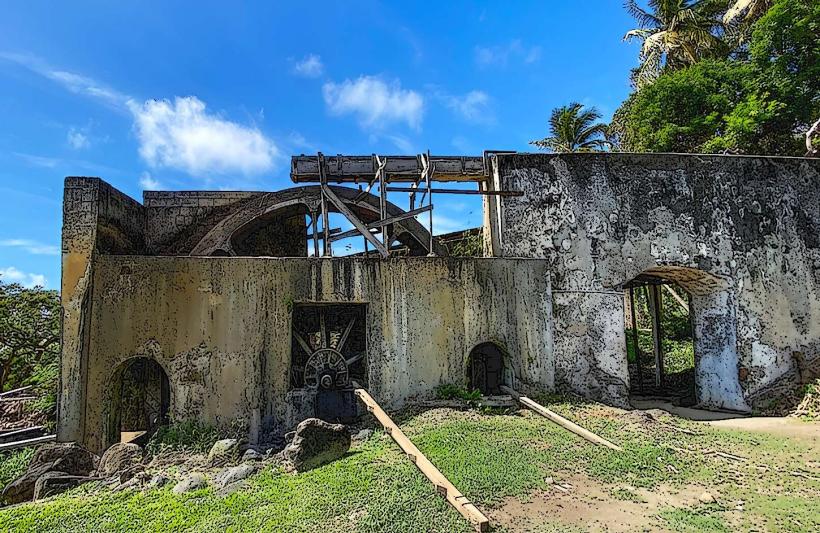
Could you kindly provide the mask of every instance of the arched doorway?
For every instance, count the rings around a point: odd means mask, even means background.
[[[625,344],[627,348],[630,382],[630,391],[634,405],[636,397],[670,401],[679,405],[696,405],[701,407],[748,411],[738,377],[737,339],[734,297],[729,281],[695,268],[669,265],[649,268],[623,285],[625,293]]]
[[[495,395],[501,393],[500,386],[504,384],[504,355],[500,347],[490,341],[475,346],[471,351],[468,358],[468,385],[470,390],[478,390],[484,395]]]
[[[156,360],[144,357],[136,357],[123,362],[115,371],[113,376],[110,409],[108,420],[108,445],[118,442],[130,442],[138,439],[145,440],[161,425],[167,423],[171,400],[171,391],[168,376]]]

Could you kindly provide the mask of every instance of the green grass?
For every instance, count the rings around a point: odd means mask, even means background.
[[[31,459],[34,454],[35,448],[29,447],[7,452],[0,453],[0,490],[23,473],[26,469]]]
[[[192,452],[207,453],[216,441],[220,439],[220,434],[216,427],[192,421],[185,421],[161,426],[148,442],[147,451],[151,456],[166,450],[182,450]]]
[[[685,508],[674,508],[661,511],[660,516],[672,530],[685,533],[692,532],[705,532],[728,533],[732,530],[727,527],[717,511],[712,508],[689,509]]]
[[[619,488],[626,484],[635,487],[681,486],[694,483],[716,488],[721,496],[717,506],[692,506],[663,509],[658,516],[669,528],[680,531],[728,531],[722,508],[723,501],[745,500],[746,509],[741,516],[747,529],[758,523],[769,530],[815,531],[820,522],[820,483],[786,474],[804,466],[809,449],[800,442],[772,436],[715,430],[669,417],[649,428],[638,425],[630,415],[594,405],[562,402],[549,407],[624,447],[624,454],[594,446],[530,412],[489,416],[476,411],[432,410],[401,419],[404,431],[453,483],[482,509],[489,509],[511,495],[525,498],[536,490],[548,490],[548,476],[559,482],[580,473],[600,482],[615,499],[640,502],[638,494]],[[470,531],[469,525],[435,493],[433,488],[386,435],[377,431],[371,439],[355,446],[345,458],[306,473],[293,475],[269,468],[251,479],[246,488],[223,497],[208,489],[181,496],[172,495],[170,489],[115,493],[82,487],[57,498],[0,511],[0,531],[373,531]],[[727,450],[750,459],[747,463],[733,463],[700,453],[707,450]],[[777,465],[778,469],[762,472],[752,469],[754,464]],[[668,426],[697,431],[698,436],[669,430]],[[543,531],[564,530],[545,523]],[[680,453],[669,446],[693,451]]]

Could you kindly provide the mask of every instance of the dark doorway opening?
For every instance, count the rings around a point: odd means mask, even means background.
[[[476,346],[469,354],[468,365],[468,383],[470,390],[478,390],[484,395],[496,395],[501,393],[499,386],[503,385],[504,357],[502,350],[495,344],[491,342],[486,342]]]
[[[627,354],[630,383],[630,394],[633,399],[654,399],[668,401],[676,405],[689,406],[696,404],[695,352],[693,339],[692,302],[690,294],[675,282],[655,275],[642,274],[625,285],[625,318]]]
[[[167,423],[171,400],[171,392],[168,377],[163,369],[155,360],[143,357],[138,357],[124,362],[114,374],[111,413],[109,421],[109,443],[121,442],[144,441],[160,426]]]

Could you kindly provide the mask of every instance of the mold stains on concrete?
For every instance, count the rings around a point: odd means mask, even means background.
[[[493,188],[523,190],[523,197],[499,198],[486,218],[485,233],[495,234],[495,255],[545,258],[550,266],[555,305],[552,317],[555,332],[556,384],[615,404],[627,390],[614,384],[624,380],[623,326],[617,322],[623,315],[623,299],[606,293],[645,272],[677,281],[694,295],[694,306],[702,318],[696,321],[701,360],[698,371],[703,381],[699,399],[704,406],[749,410],[751,401],[795,368],[790,353],[804,351],[806,361],[819,358],[820,332],[820,161],[807,159],[655,154],[501,154],[493,156]]]

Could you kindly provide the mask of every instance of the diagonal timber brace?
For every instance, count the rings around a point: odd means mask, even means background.
[[[389,254],[387,248],[369,231],[367,227],[344,203],[333,191],[326,183],[322,183],[321,187],[324,195],[354,226],[377,250],[386,259]]]

